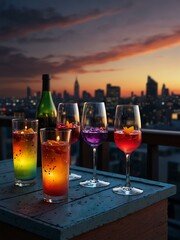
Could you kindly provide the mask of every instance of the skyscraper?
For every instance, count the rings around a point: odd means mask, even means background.
[[[74,97],[75,101],[79,101],[80,97],[79,92],[79,87],[80,89],[77,77],[76,78],[74,86]]]
[[[82,97],[83,101],[91,101],[92,99],[92,97],[90,93],[84,90],[82,93]]]
[[[27,90],[27,99],[30,99],[32,95],[32,92],[30,87],[28,85]]]
[[[103,102],[105,98],[104,94],[104,90],[100,89],[96,89],[98,90],[95,90],[95,100],[100,101],[102,101]]]
[[[167,88],[166,87],[164,83],[162,86],[162,92],[161,93],[162,97],[166,97],[169,96],[169,89]]]
[[[107,92],[106,93],[106,106],[109,108],[113,108],[119,103],[120,95],[120,87],[118,86],[112,86],[111,84],[107,84],[106,87]]]
[[[149,76],[148,77],[146,85],[146,97],[150,97],[157,98],[158,94],[158,83],[153,79]]]

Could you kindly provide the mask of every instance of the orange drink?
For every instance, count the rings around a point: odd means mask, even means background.
[[[69,129],[64,130],[58,129],[45,128],[40,130],[41,138],[41,149],[42,171],[42,175],[43,193],[44,201],[49,202],[59,202],[67,200],[68,196],[69,182],[69,177],[70,155],[70,144],[71,130]]]

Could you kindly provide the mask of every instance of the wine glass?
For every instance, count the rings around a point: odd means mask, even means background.
[[[78,104],[76,103],[60,103],[58,104],[57,119],[57,128],[70,129],[72,130],[70,144],[73,144],[78,141],[80,134],[80,122]],[[69,176],[69,180],[77,180],[81,178],[81,175],[76,174],[74,173],[70,173]]]
[[[92,147],[93,151],[93,175],[92,179],[81,182],[80,183],[81,186],[86,187],[94,188],[99,187],[104,187],[109,185],[111,183],[100,180],[97,178],[96,167],[96,150],[99,145],[100,145],[107,139],[108,133],[107,119],[105,106],[104,102],[85,102],[83,106],[83,109],[81,123],[81,134],[83,139],[86,143]]]
[[[142,190],[131,186],[130,179],[130,154],[140,146],[142,137],[141,136],[141,121],[139,107],[138,105],[117,105],[116,108],[114,126],[114,139],[115,143],[118,147],[120,149],[125,153],[126,159],[126,182],[124,186],[117,187],[113,188],[113,192],[118,194],[125,195],[135,195],[140,194],[144,191]]]

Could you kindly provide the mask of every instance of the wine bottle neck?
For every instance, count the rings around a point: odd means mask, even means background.
[[[42,92],[46,91],[50,91],[50,80],[48,79],[43,79],[42,90]]]

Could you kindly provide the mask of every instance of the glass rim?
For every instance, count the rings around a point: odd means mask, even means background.
[[[76,102],[59,102],[58,105],[62,104],[63,106],[63,104],[65,105],[69,104],[70,105],[78,104],[77,105],[79,104]]]
[[[13,117],[12,122],[38,122],[39,120],[38,119],[30,118],[14,118]]]
[[[123,107],[129,107],[138,106],[139,108],[139,105],[137,104],[117,104],[116,107],[120,106]]]
[[[49,127],[43,127],[45,128],[40,128],[40,132],[44,131],[53,132],[70,132],[73,130],[69,128],[63,128]]]
[[[103,104],[101,103],[105,104],[105,102],[103,101],[93,101],[95,102],[91,101],[90,102],[88,101],[83,103],[86,104]]]

